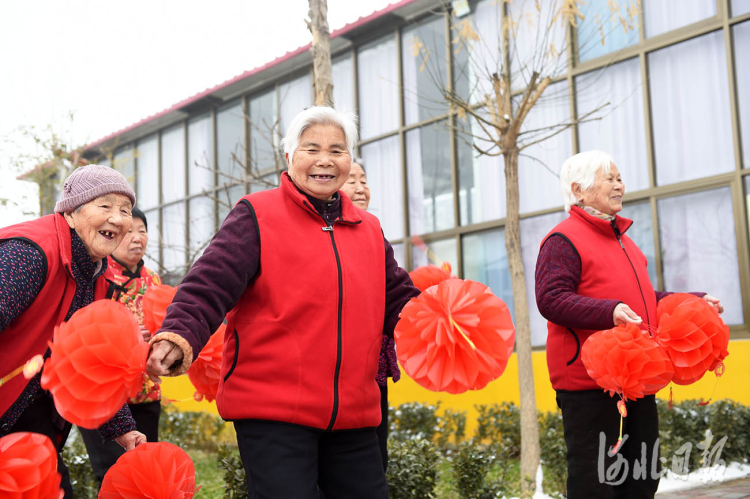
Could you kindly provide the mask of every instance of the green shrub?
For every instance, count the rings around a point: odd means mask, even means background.
[[[236,445],[221,444],[218,448],[217,462],[219,467],[223,472],[225,484],[225,499],[244,499],[248,495],[245,471]]]
[[[97,497],[98,493],[99,483],[94,474],[84,442],[77,427],[73,427],[65,445],[62,456],[64,462],[68,468],[73,491],[76,498],[93,499]]]
[[[416,439],[421,439],[432,441],[439,428],[439,420],[436,414],[440,404],[434,405],[428,405],[417,403],[405,403],[396,408],[389,407],[389,440],[393,440],[401,442]]]
[[[218,416],[203,412],[196,412],[180,411],[172,405],[163,405],[159,423],[159,439],[179,446],[186,450],[191,449],[215,452],[222,441],[227,439],[224,435],[230,427]]]
[[[567,468],[566,450],[561,411],[538,413],[539,423],[541,453],[544,473],[543,486],[544,492],[553,497],[564,497],[566,492]]]
[[[520,426],[520,409],[512,402],[504,402],[499,404],[475,406],[479,414],[476,427],[475,438],[486,443],[495,443],[500,445],[502,453],[511,458],[516,458],[520,456],[521,431]]]
[[[437,465],[440,456],[432,442],[424,439],[414,439],[405,441],[390,440],[388,444],[389,462],[387,473],[390,499],[430,499],[435,498],[434,492],[437,474]]]
[[[436,441],[437,445],[444,451],[453,446],[458,446],[465,436],[467,413],[464,411],[456,411],[446,410],[443,415],[438,418],[438,433]]]
[[[490,499],[504,497],[508,484],[505,479],[509,468],[509,462],[501,456],[498,446],[482,444],[475,440],[463,442],[459,445],[456,454],[452,457],[454,477],[457,491],[461,499]]]

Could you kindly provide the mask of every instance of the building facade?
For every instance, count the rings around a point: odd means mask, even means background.
[[[742,358],[750,325],[750,0],[642,0],[629,29],[606,21],[608,0],[590,0],[575,28],[560,23],[558,50],[566,52],[565,66],[526,120],[525,131],[584,117],[597,108],[596,120],[586,120],[526,149],[519,162],[522,249],[530,306],[532,341],[542,359],[535,358],[538,391],[549,396],[543,359],[547,325],[535,308],[533,273],[540,240],[565,215],[557,175],[564,160],[579,151],[601,149],[612,154],[627,186],[623,215],[636,221],[629,234],[647,255],[653,287],[673,291],[706,291],[722,299],[733,342],[730,354]],[[458,276],[483,282],[514,309],[504,240],[505,190],[502,157],[477,155],[476,123],[452,111],[441,97],[439,86],[447,86],[466,96],[481,85],[479,71],[470,63],[483,51],[492,59],[503,17],[514,8],[492,0],[472,1],[460,18],[436,0],[404,0],[336,31],[331,39],[335,105],[359,114],[360,141],[357,152],[364,160],[372,195],[370,211],[378,217],[401,265],[410,270],[429,261],[420,238],[439,261],[448,261]],[[306,46],[90,145],[86,154],[122,171],[135,185],[139,206],[148,216],[151,236],[148,267],[160,268],[174,284],[201,252],[234,203],[245,193],[274,186],[284,165],[277,144],[292,116],[313,102],[312,65]],[[519,21],[513,51],[519,59],[528,52],[529,28]],[[460,31],[467,20],[481,39],[474,47],[461,47]],[[743,378],[725,383],[732,397],[745,400],[731,388],[750,380],[746,370]],[[523,90],[523,70],[512,91]]]

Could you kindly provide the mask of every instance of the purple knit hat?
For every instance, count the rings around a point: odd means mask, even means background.
[[[123,175],[110,167],[99,165],[86,165],[78,168],[71,173],[64,182],[62,196],[55,206],[55,212],[61,213],[70,212],[78,207],[103,195],[114,193],[127,195],[134,206],[136,199],[134,192]]]

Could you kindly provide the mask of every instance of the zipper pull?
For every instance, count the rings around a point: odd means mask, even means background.
[[[324,231],[331,232],[333,231],[333,226],[324,226],[320,228]]]

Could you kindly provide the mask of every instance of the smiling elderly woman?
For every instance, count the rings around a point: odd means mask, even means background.
[[[61,198],[55,207],[56,214],[0,229],[0,345],[0,376],[4,377],[0,391],[0,436],[15,432],[28,431],[47,435],[61,451],[71,426],[57,414],[50,394],[40,388],[41,372],[30,380],[9,373],[35,355],[49,353],[48,342],[52,340],[54,327],[72,316],[74,312],[95,300],[104,298],[107,286],[104,275],[107,270],[107,258],[117,247],[131,226],[131,210],[135,201],[135,194],[121,174],[106,166],[88,165],[76,169],[65,181]],[[146,439],[138,431],[126,405],[113,419],[100,427],[99,432],[104,440],[115,440],[124,448],[131,449]],[[58,468],[63,478],[62,484],[66,499],[73,496],[67,470],[58,453]]]
[[[222,418],[234,421],[250,498],[317,498],[316,483],[327,497],[384,499],[389,497],[375,431],[381,419],[380,393],[376,379],[382,334],[391,336],[403,305],[419,293],[404,270],[400,269],[375,217],[354,207],[348,197],[337,192],[349,177],[351,152],[356,140],[356,126],[351,117],[327,107],[313,107],[298,114],[290,123],[283,145],[290,172],[282,175],[280,188],[247,195],[238,202],[204,253],[184,279],[153,342],[148,364],[150,374],[173,375],[184,373],[226,315],[227,325],[217,405]]]
[[[609,497],[620,498],[653,498],[659,481],[650,470],[661,468],[658,459],[652,464],[653,451],[658,439],[658,420],[654,395],[627,402],[627,416],[624,420],[623,434],[629,436],[619,452],[628,462],[629,475],[622,484],[611,486],[599,479],[598,466],[601,458],[607,470],[615,458],[607,455],[600,441],[600,431],[608,447],[617,441],[620,421],[615,399],[606,394],[588,374],[580,358],[581,346],[592,333],[631,322],[644,329],[655,328],[657,301],[671,293],[655,291],[649,279],[646,257],[625,233],[634,222],[616,214],[621,210],[625,187],[617,167],[609,155],[599,150],[576,154],[563,164],[560,177],[568,218],[556,226],[542,242],[536,268],[536,298],[540,313],[548,320],[547,361],[551,383],[556,392],[557,405],[562,409],[568,464],[567,497],[573,499]],[[648,462],[639,464],[646,470],[645,477],[634,478],[635,460],[641,458],[644,443]],[[723,309],[718,299],[696,292],[722,313]]]

